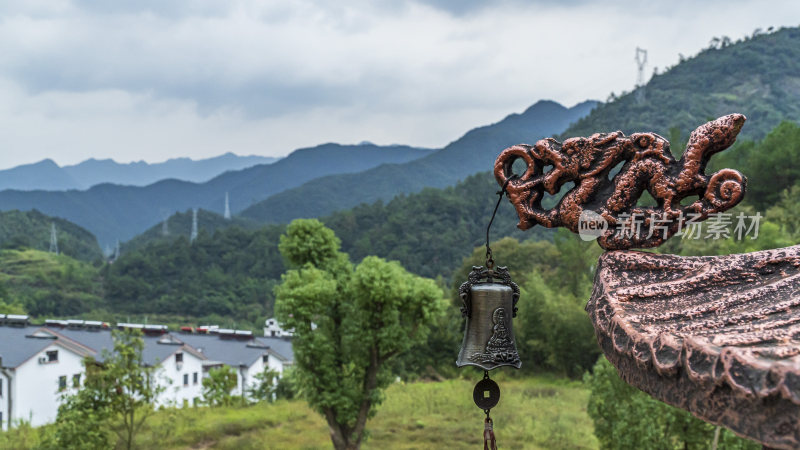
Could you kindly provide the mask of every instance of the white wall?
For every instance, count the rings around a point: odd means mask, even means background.
[[[157,400],[155,405],[182,407],[185,403],[189,406],[193,406],[196,398],[199,402],[202,398],[202,381],[203,375],[202,360],[198,357],[184,349],[179,349],[176,353],[182,352],[184,361],[180,364],[176,363],[176,357],[174,353],[164,360],[158,367],[157,376],[160,385],[165,388]],[[188,385],[183,385],[184,375],[188,376]]]
[[[4,371],[12,376],[11,380],[1,373],[0,374],[0,414],[2,416],[0,422],[0,430],[8,430],[8,402],[12,387],[10,385],[13,381],[13,373],[9,370]]]
[[[259,357],[248,367],[244,371],[237,367],[234,367],[237,373],[237,387],[233,390],[234,395],[241,395],[242,375],[244,375],[245,383],[245,393],[249,389],[256,386],[258,382],[255,376],[263,371],[265,367],[262,357]],[[277,356],[270,354],[268,358],[267,366],[278,373],[278,379],[282,375],[283,369],[283,363]]]
[[[13,425],[18,424],[20,420],[29,421],[32,426],[38,426],[48,423],[53,422],[56,418],[62,394],[77,392],[73,387],[73,375],[80,374],[82,384],[84,380],[84,370],[81,356],[61,346],[55,342],[21,365],[14,370],[12,415]],[[46,357],[46,351],[58,350],[58,362],[39,363],[39,357]],[[67,376],[67,389],[59,391],[59,376]],[[4,420],[8,417],[4,413]]]

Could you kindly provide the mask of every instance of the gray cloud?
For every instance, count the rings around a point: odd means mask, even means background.
[[[325,2],[320,0],[277,2],[251,0],[195,1],[8,0],[0,4],[0,168],[49,157],[68,164],[90,156],[160,160],[175,156],[209,156],[226,151],[280,155],[295,148],[327,141],[394,143],[440,147],[473,126],[492,122],[544,98],[570,105],[589,98],[604,99],[610,93],[632,88],[635,78],[634,47],[648,48],[651,68],[676,64],[679,53],[694,54],[714,36],[726,35],[736,38],[758,27],[789,25],[800,13],[800,4],[792,1],[771,2],[769,9],[754,1],[695,3],[683,0],[653,6],[631,0],[606,2],[505,0],[498,2],[434,0]]]

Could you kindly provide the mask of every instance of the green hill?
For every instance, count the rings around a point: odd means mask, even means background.
[[[0,303],[21,305],[27,313],[36,316],[69,316],[89,312],[101,306],[103,296],[102,281],[96,268],[91,265],[67,256],[30,249],[0,249]]]
[[[709,119],[735,112],[746,114],[748,120],[740,135],[740,139],[760,140],[783,120],[800,121],[800,28],[784,28],[769,34],[764,34],[721,46],[704,49],[699,54],[680,63],[663,73],[653,76],[644,89],[644,102],[638,103],[635,91],[601,105],[562,133],[562,138],[577,136],[588,136],[593,133],[621,130],[627,134],[640,131],[651,131],[674,138],[673,128],[680,130],[684,141],[688,138],[688,133]]]
[[[101,250],[94,235],[85,229],[64,219],[50,217],[36,210],[28,211],[11,210],[0,212],[0,248],[28,248],[46,251],[50,249],[51,226],[55,225],[59,252],[81,261],[99,261],[102,257]]]
[[[158,241],[172,241],[182,237],[187,239],[191,237],[192,221],[192,210],[176,213],[166,219],[167,225],[165,229],[163,222],[152,227],[143,233],[138,235],[129,241],[121,245],[121,252],[124,253],[139,249],[150,243]],[[219,229],[235,226],[245,229],[255,229],[264,225],[243,217],[235,216],[230,219],[225,219],[222,215],[203,209],[198,209],[198,231],[212,234]]]

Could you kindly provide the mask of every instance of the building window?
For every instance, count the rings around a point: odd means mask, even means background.
[[[4,396],[3,395],[3,381],[4,380],[0,379],[0,397]]]
[[[57,362],[58,360],[58,353],[57,349],[52,351],[47,351],[46,354],[48,363],[49,362]]]
[[[276,336],[276,331],[274,330],[271,331],[271,336],[274,337]]]
[[[65,375],[61,375],[63,376],[59,376],[58,383],[58,389],[59,391],[63,391],[66,389],[67,385],[67,376]]]
[[[73,385],[72,387],[76,389],[80,388],[80,384],[81,374],[74,374],[72,378]]]
[[[183,384],[184,386],[188,386],[189,384],[189,377],[188,373],[183,375]]]
[[[183,353],[181,352],[175,354],[175,359],[176,363],[182,363],[183,361]]]
[[[263,356],[262,354],[262,361],[264,365],[267,365],[269,361],[269,356],[268,354],[264,354]]]
[[[194,385],[198,384],[198,372],[194,372],[193,375],[193,380],[192,380]]]

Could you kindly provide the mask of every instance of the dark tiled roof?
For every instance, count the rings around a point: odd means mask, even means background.
[[[53,343],[54,339],[31,337],[27,337],[34,333],[40,327],[20,327],[0,326],[0,358],[2,358],[2,367],[15,368],[29,359],[45,348]]]
[[[165,335],[149,336],[145,334],[143,357],[146,364],[155,365],[163,361],[175,352],[181,349],[195,353],[199,356],[233,366],[244,364],[249,365],[266,353],[272,352],[288,362],[294,361],[291,342],[283,339],[275,338],[259,338],[244,340],[222,338],[216,335],[170,333]],[[26,337],[41,330],[38,334],[50,334],[66,338],[67,343],[76,342],[99,361],[103,360],[104,353],[113,351],[113,342],[110,330],[93,330],[35,326],[19,327],[0,326],[0,355],[3,367],[16,367],[52,343],[53,339]]]
[[[214,361],[218,361],[231,366],[237,366],[241,364],[250,365],[264,354],[268,352],[266,346],[253,346],[254,340],[249,340],[225,339],[213,334],[206,335],[202,334],[179,334],[176,337],[199,351],[209,359]]]
[[[284,358],[289,362],[294,362],[294,357],[293,350],[291,341],[285,339],[270,337],[259,337],[254,340],[270,348],[270,349]]]

